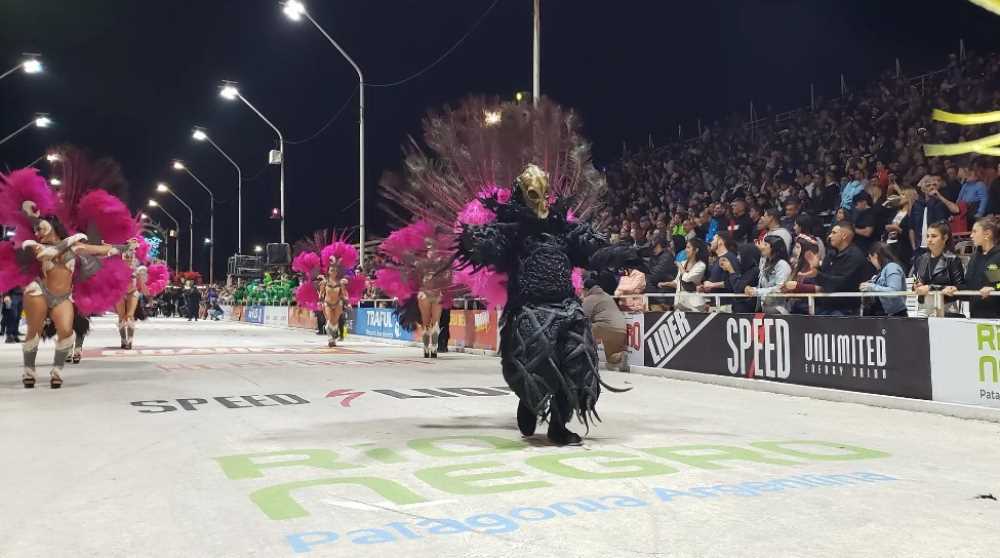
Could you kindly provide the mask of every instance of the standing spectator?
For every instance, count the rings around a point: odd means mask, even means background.
[[[591,323],[595,339],[604,346],[608,367],[616,366],[621,371],[627,371],[628,361],[625,351],[626,347],[626,324],[624,316],[615,301],[601,286],[596,275],[592,273],[587,278],[584,284],[583,311]],[[611,286],[615,285],[612,277]]]
[[[684,311],[702,311],[707,310],[707,303],[701,295],[693,294],[696,290],[697,285],[701,284],[705,275],[709,259],[708,249],[704,242],[697,238],[692,238],[687,242],[685,250],[687,257],[683,264],[679,267],[677,279],[667,282],[667,287],[674,288],[677,295],[675,299],[675,308]]]
[[[879,272],[869,280],[858,287],[861,292],[898,292],[906,290],[905,275],[903,269],[887,246],[878,241],[869,246],[868,255],[869,261]],[[875,298],[873,315],[907,317],[905,296],[883,296]]]
[[[984,156],[976,159],[975,163],[980,179],[987,185],[989,201],[989,205],[987,210],[987,214],[1000,215],[1000,176],[998,176],[998,167],[996,159]]]
[[[199,291],[192,281],[188,281],[184,293],[188,321],[198,321],[200,304],[201,300],[201,295]]]
[[[728,274],[726,281],[727,291],[734,293],[745,293],[748,287],[757,287],[760,273],[759,266],[761,255],[760,251],[755,244],[748,243],[740,246],[738,262],[732,262],[727,259],[720,260],[721,264]],[[753,313],[756,309],[756,298],[743,298],[732,298],[732,310],[736,313]]]
[[[696,289],[700,292],[714,292],[725,291],[726,281],[728,273],[720,264],[722,260],[728,260],[730,264],[731,269],[736,262],[738,246],[728,231],[722,231],[713,240],[710,247],[711,251],[716,257],[715,261],[709,265],[709,269],[704,282]]]
[[[756,245],[762,254],[757,287],[749,286],[744,289],[747,296],[754,296],[759,298],[762,311],[766,313],[779,314],[788,314],[784,299],[767,299],[771,293],[780,293],[791,273],[791,268],[788,262],[788,254],[785,243],[780,237],[772,235],[766,237]]]
[[[727,229],[731,234],[733,239],[737,244],[750,242],[755,238],[756,225],[749,216],[747,202],[742,199],[736,199],[732,204],[732,217],[729,221]]]
[[[885,231],[883,235],[883,241],[893,253],[896,259],[905,270],[910,268],[914,247],[914,238],[910,233],[910,212],[918,197],[916,191],[910,188],[904,188],[899,195],[889,200],[890,207],[895,207],[895,211],[885,226]]]
[[[846,184],[841,192],[840,208],[849,211],[853,209],[856,196],[864,191],[864,174],[862,170],[856,168],[853,172],[851,181]]]
[[[927,242],[929,229],[932,224],[940,222],[947,222],[953,214],[959,214],[959,207],[945,198],[940,194],[940,180],[936,177],[928,175],[923,178],[918,185],[924,197],[915,201],[910,213],[911,237],[915,247],[915,255],[925,252],[928,248]]]
[[[3,328],[1,334],[5,335],[5,343],[20,343],[19,333],[20,317],[22,309],[23,293],[20,288],[16,288],[3,295],[2,299],[2,322]]]
[[[793,198],[786,201],[784,205],[785,209],[785,215],[781,218],[780,223],[782,227],[792,234],[795,234],[795,228],[796,220],[800,214],[801,208],[801,202],[797,199]]]
[[[970,211],[976,219],[983,217],[986,213],[989,203],[989,195],[986,184],[981,180],[980,173],[980,165],[989,166],[982,158],[977,158],[972,169],[969,178],[962,186],[957,201],[960,203],[965,203],[969,205]]]
[[[947,287],[956,287],[964,283],[964,272],[960,258],[949,250],[951,241],[951,230],[947,223],[939,222],[929,226],[925,243],[927,250],[915,258],[911,273],[915,280],[915,291],[920,297],[919,301],[923,310],[930,315],[935,315],[933,300],[923,298],[932,291],[942,291]],[[960,315],[957,302],[945,300],[944,311],[945,315]],[[949,289],[950,293],[958,289]]]
[[[676,278],[678,267],[668,239],[662,236],[656,238],[653,245],[653,254],[648,263],[647,286],[646,293],[664,293],[668,282]],[[668,300],[664,299],[650,298],[650,305],[663,306]]]
[[[826,184],[823,189],[820,196],[819,203],[818,212],[827,214],[836,210],[840,205],[841,198],[840,195],[841,188],[836,176],[833,172],[826,172],[825,179]]]
[[[785,244],[785,253],[787,254],[791,252],[792,237],[790,232],[786,228],[782,226],[780,214],[778,210],[773,208],[768,208],[761,217],[762,232],[758,240],[762,240],[769,236],[775,236],[780,238]]]
[[[855,197],[854,207],[854,211],[852,215],[852,222],[855,233],[854,241],[865,253],[874,241],[879,238],[877,217],[876,212],[872,206],[872,199],[869,193],[863,192]]]
[[[972,318],[1000,318],[1000,297],[989,296],[1000,289],[1000,244],[1000,219],[996,215],[977,220],[972,229],[972,240],[976,247],[976,251],[966,268],[965,279],[961,286],[961,290],[978,290],[982,295],[970,301],[970,314]],[[944,289],[945,293],[954,292],[953,286]]]

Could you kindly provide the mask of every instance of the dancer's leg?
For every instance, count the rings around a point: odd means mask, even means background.
[[[128,317],[126,300],[123,299],[117,303],[116,302],[115,310],[118,317],[118,329],[120,336],[121,343],[120,345],[122,349],[125,349],[127,345],[127,335],[126,328]]]
[[[75,335],[73,328],[74,310],[72,302],[66,301],[53,308],[50,312],[50,317],[56,329],[57,337],[52,369],[50,373],[50,386],[54,389],[60,388],[62,384],[61,373],[65,364],[67,356],[73,347]]]
[[[22,376],[23,385],[27,388],[33,388],[36,381],[36,360],[38,348],[41,340],[41,334],[48,309],[43,296],[33,296],[27,295],[24,299],[24,305],[27,318],[27,334],[22,345],[24,370]]]
[[[430,350],[432,358],[436,358],[437,356],[440,330],[440,321],[442,309],[440,301],[440,296],[431,302],[430,307],[430,315],[429,320],[431,327]]]
[[[422,336],[422,341],[425,358],[430,357],[430,347],[431,325],[430,321],[431,313],[431,303],[426,293],[420,292],[417,296],[417,302],[421,320]]]
[[[139,301],[137,297],[130,295],[126,299],[126,341],[127,349],[132,349],[133,340],[135,331],[135,313]]]

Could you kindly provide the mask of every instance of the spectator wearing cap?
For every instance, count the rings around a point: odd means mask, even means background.
[[[872,196],[867,192],[862,192],[856,196],[854,204],[854,210],[851,216],[851,220],[855,230],[854,242],[866,253],[871,244],[880,236],[878,232],[878,221],[876,212],[872,206]]]
[[[627,367],[627,360],[625,356],[626,340],[626,324],[624,316],[615,301],[604,289],[600,284],[603,283],[610,288],[614,286],[615,279],[613,274],[603,272],[607,277],[601,277],[601,274],[591,273],[584,282],[584,294],[582,304],[584,313],[590,321],[595,339],[604,346],[608,367]]]

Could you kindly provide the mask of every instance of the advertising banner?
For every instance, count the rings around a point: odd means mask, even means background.
[[[240,305],[233,305],[227,319],[234,321],[243,321],[244,313],[244,306]]]
[[[496,310],[462,310],[452,309],[450,315],[450,324],[449,328],[450,342],[458,347],[493,350],[497,350],[498,326],[498,316]]]
[[[245,306],[245,312],[242,320],[250,323],[263,324],[265,316],[265,307],[259,305]]]
[[[356,312],[352,332],[359,335],[395,339],[411,340],[415,339],[415,334],[404,330],[400,326],[393,309],[383,308],[357,308]]]
[[[973,320],[942,318],[928,318],[930,341],[930,357],[933,387],[933,400],[938,401],[984,406],[1000,409],[1000,323],[995,320]]]
[[[927,321],[901,318],[870,318],[781,315],[666,312],[645,314],[644,347],[646,366],[722,375],[742,376],[805,385],[930,400],[932,394]]]
[[[280,326],[285,327],[288,325],[289,315],[289,307],[285,306],[265,306],[264,325],[273,326]]]

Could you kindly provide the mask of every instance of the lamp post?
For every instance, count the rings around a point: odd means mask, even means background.
[[[176,218],[163,207],[155,200],[149,198],[148,203],[148,207],[157,207],[167,215],[175,224],[174,230],[178,232],[175,236],[175,269],[179,271],[180,267],[179,252],[179,223]]]
[[[210,195],[210,244],[209,248],[210,260],[210,265],[209,280],[210,284],[214,284],[214,251],[215,247],[214,226],[214,205],[215,203],[214,194],[181,160],[175,160],[172,165],[175,170],[185,172],[201,186]]]
[[[279,129],[240,93],[234,82],[224,82],[220,90],[220,94],[224,99],[231,100],[239,99],[245,104],[272,128],[277,135],[279,143],[280,167],[280,205],[281,209],[280,236],[280,242],[285,243],[285,178],[284,167],[285,163],[284,150],[284,142],[283,135]]]
[[[210,144],[225,158],[234,166],[237,172],[238,185],[238,241],[237,254],[242,254],[242,221],[243,217],[242,198],[242,171],[238,164],[224,151],[216,144],[203,128],[196,127],[193,132],[192,137],[197,141],[206,141]],[[213,238],[213,246],[214,244],[214,236]]]
[[[43,67],[38,54],[29,53],[25,53],[25,59],[13,67],[2,74],[0,74],[0,81],[19,70],[23,70],[26,74],[35,74],[43,71]]]
[[[193,228],[194,218],[192,208],[178,196],[164,183],[159,183],[157,186],[157,192],[162,193],[168,193],[181,203],[184,207],[188,209],[190,217],[189,226],[189,272],[193,270],[193,250],[194,242]]]
[[[51,164],[61,161],[61,156],[57,153],[44,153],[36,159],[26,166],[26,168],[34,167],[38,163],[44,158]]]
[[[286,0],[283,4],[283,11],[292,21],[298,21],[304,17],[316,27],[320,32],[340,53],[351,65],[357,73],[359,80],[359,237],[360,263],[362,271],[364,271],[365,261],[365,242],[366,238],[365,215],[365,150],[364,129],[365,107],[364,101],[365,85],[363,74],[360,68],[339,44],[312,17],[306,9],[304,4],[298,0]]]
[[[48,128],[52,123],[51,119],[46,114],[37,114],[34,119],[33,119],[23,126],[0,140],[0,145],[8,141],[32,126],[39,128]]]

